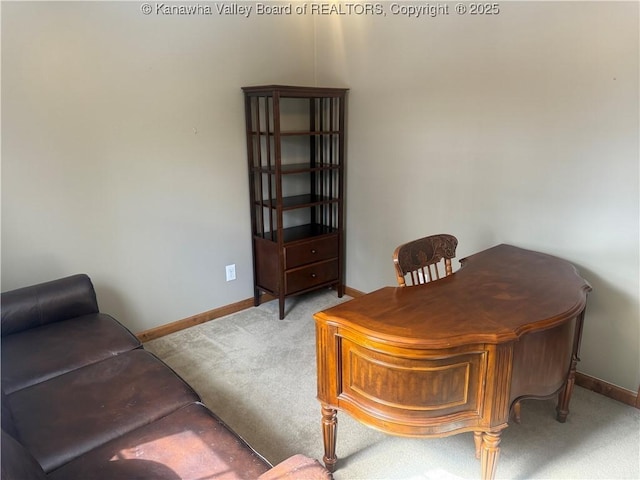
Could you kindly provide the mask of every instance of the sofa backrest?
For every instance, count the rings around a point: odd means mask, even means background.
[[[43,325],[75,317],[99,312],[95,291],[90,278],[83,273],[2,293],[1,298],[1,336],[7,335]]]

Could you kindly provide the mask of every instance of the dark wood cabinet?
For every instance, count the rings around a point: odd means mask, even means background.
[[[251,212],[255,305],[259,305],[262,292],[279,298],[279,318],[285,317],[285,298],[319,288],[334,287],[340,297],[344,293],[344,201],[345,114],[347,89],[268,85],[244,87],[249,184]]]

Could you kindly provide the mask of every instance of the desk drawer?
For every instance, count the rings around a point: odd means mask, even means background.
[[[300,291],[338,279],[339,263],[338,258],[326,261],[320,262],[304,267],[289,271],[285,273],[285,291],[287,295],[293,293]]]
[[[338,240],[338,236],[333,236],[325,238],[316,239],[295,244],[295,245],[285,247],[284,251],[285,257],[285,269],[289,269],[308,264],[337,257],[339,244]]]
[[[356,403],[359,410],[383,416],[387,419],[402,420],[399,424],[417,426],[426,433],[442,433],[459,428],[465,421],[476,422],[481,416],[483,405],[487,352],[470,347],[461,347],[428,352],[422,351],[406,358],[393,351],[382,352],[372,348],[360,339],[361,344],[344,337],[342,341],[340,357],[342,383],[339,388],[342,397]]]

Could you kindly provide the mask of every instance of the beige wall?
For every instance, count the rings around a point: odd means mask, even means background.
[[[2,4],[2,290],[81,271],[87,272],[95,282],[101,307],[138,332],[253,296],[242,86],[272,82],[313,83],[312,18],[249,18],[216,15],[188,17],[141,14],[138,2],[11,2]],[[236,263],[237,281],[225,282],[225,265]]]
[[[413,19],[390,15],[373,18],[353,16],[323,18],[317,29],[318,83],[350,86],[347,194],[347,285],[366,291],[395,283],[390,254],[398,244],[430,233],[449,232],[459,237],[461,257],[498,243],[508,243],[561,256],[575,263],[594,288],[589,303],[579,370],[636,391],[640,378],[639,241],[638,6],[637,2],[501,2],[501,13],[494,17],[455,16]]]
[[[593,284],[579,370],[635,391],[640,380],[638,104],[638,5],[634,2],[503,2],[497,17],[447,16],[413,19],[392,15],[386,2],[386,16],[183,17],[140,14],[138,3],[2,3],[2,290],[85,270],[94,278],[101,306],[138,332],[252,296],[252,286],[241,85],[265,83],[316,84],[349,87],[347,285],[365,291],[394,283],[390,255],[397,244],[424,234],[447,231],[460,238],[460,257],[502,241],[555,254],[573,261]],[[239,280],[224,281],[224,265],[235,262]]]

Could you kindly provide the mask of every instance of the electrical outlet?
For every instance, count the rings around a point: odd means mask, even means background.
[[[225,267],[226,271],[226,281],[228,282],[236,279],[236,275],[235,264],[230,264],[232,265],[228,265]]]

